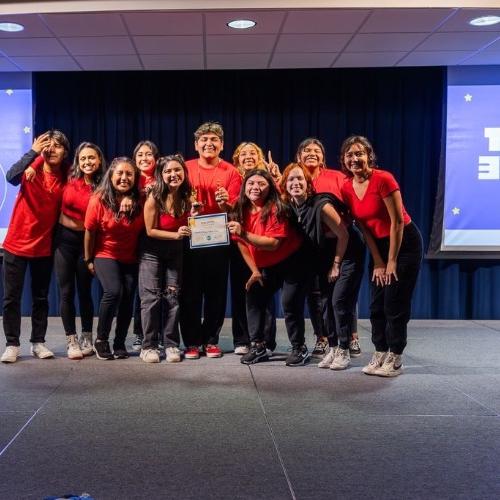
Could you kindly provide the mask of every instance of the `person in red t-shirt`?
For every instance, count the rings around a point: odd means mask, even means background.
[[[304,306],[308,271],[307,261],[302,250],[302,237],[289,225],[287,209],[281,200],[273,179],[267,170],[253,169],[246,174],[237,203],[228,226],[230,233],[234,235],[244,259],[252,273],[246,284],[247,296],[247,313],[248,327],[251,344],[250,352],[241,357],[242,364],[252,364],[269,359],[272,348],[276,345],[270,329],[266,329],[266,317],[270,302],[277,290],[282,289],[282,301],[287,331],[292,347],[292,353],[287,357],[286,366],[297,366],[305,364],[310,357],[305,342]]]
[[[248,353],[250,344],[246,311],[246,299],[245,284],[250,276],[250,272],[234,240],[231,244],[230,267],[231,301],[232,331],[235,354],[242,355]],[[273,162],[270,150],[268,154],[268,161],[266,161],[262,149],[256,144],[252,142],[241,142],[232,155],[233,164],[243,178],[246,172],[255,168],[268,170],[273,178],[277,186],[282,178],[278,165]],[[274,329],[275,337],[276,323],[275,303],[271,303],[266,320],[267,328]]]
[[[139,190],[144,202],[146,199],[147,191],[155,181],[155,167],[159,157],[159,150],[155,143],[149,140],[141,140],[135,147],[132,156],[140,172],[139,183]],[[134,315],[133,328],[134,340],[132,346],[133,351],[141,351],[144,336],[141,319],[141,305],[138,288],[134,300]],[[161,338],[158,348],[163,349],[163,343]]]
[[[51,358],[54,354],[45,345],[48,310],[48,295],[52,269],[52,242],[53,231],[58,217],[67,170],[64,164],[69,152],[69,141],[63,133],[57,130],[50,130],[34,140],[32,147],[21,159],[10,168],[6,175],[7,182],[15,185],[21,184],[15,203],[6,237],[3,244],[3,281],[4,287],[3,310],[3,325],[7,347],[1,358],[2,362],[12,363],[16,361],[19,355],[21,315],[21,299],[26,269],[29,265],[31,277],[32,309],[31,354],[39,358]],[[44,164],[32,182],[27,181],[24,171],[32,164]]]
[[[85,217],[85,234],[84,241],[85,261],[90,272],[96,274],[103,288],[103,293],[100,304],[96,339],[94,346],[97,358],[103,360],[128,358],[125,342],[132,315],[133,301],[137,279],[137,253],[139,236],[144,227],[144,221],[138,186],[139,172],[134,162],[126,157],[118,157],[113,160],[101,183],[90,200]],[[108,340],[116,311],[116,328],[112,354]],[[121,203],[126,196],[131,202],[130,210],[125,212],[121,211]]]
[[[340,155],[343,170],[350,179],[342,186],[343,199],[350,208],[352,214],[363,233],[371,254],[371,293],[370,316],[372,328],[372,340],[376,350],[369,364],[363,368],[363,372],[369,375],[377,375],[387,377],[398,376],[402,371],[402,354],[407,342],[407,324],[410,318],[412,293],[415,287],[422,259],[422,238],[419,230],[413,222],[404,207],[399,186],[391,173],[376,167],[376,157],[372,146],[366,138],[361,136],[351,136],[343,142]]]
[[[100,181],[106,167],[106,163],[102,152],[98,146],[89,142],[82,142],[75,151],[74,160],[67,183],[64,189],[60,214],[54,240],[54,263],[56,276],[60,290],[60,312],[67,340],[67,354],[69,359],[81,359],[85,356],[93,354],[93,345],[92,332],[94,312],[93,300],[91,293],[92,276],[89,272],[83,260],[84,221],[87,208],[90,198]],[[77,288],[82,328],[82,332],[78,340],[76,331],[75,290],[75,281]]]
[[[140,357],[144,362],[155,363],[161,360],[158,350],[159,341],[165,342],[166,362],[181,362],[180,339],[178,326],[179,308],[179,298],[183,258],[183,239],[192,234],[187,224],[191,206],[191,189],[184,160],[179,154],[159,158],[155,171],[155,179],[144,206],[144,214],[146,234],[142,239],[139,266],[139,291],[141,302],[142,323],[144,331],[144,338]]]
[[[306,168],[311,175],[314,189],[316,193],[329,193],[341,200],[341,187],[346,178],[345,174],[338,170],[327,168],[325,162],[325,148],[321,141],[316,138],[310,137],[303,140],[298,146],[296,154],[296,162]],[[312,287],[307,296],[307,301],[311,320],[316,338],[316,343],[311,356],[321,358],[327,353],[329,347],[328,339],[332,334],[335,323],[330,305],[332,300],[331,292],[333,288],[320,276],[316,275],[313,280]],[[352,337],[349,345],[350,357],[358,357],[361,353],[357,331],[357,308],[354,304],[352,331]]]
[[[222,351],[218,345],[220,332],[223,324],[225,315],[229,259],[229,246],[187,249],[183,271],[183,290],[181,296],[180,324],[184,343],[186,347],[185,359],[199,359],[201,348],[207,357],[217,358],[222,356]],[[223,130],[220,124],[213,122],[208,122],[201,125],[195,132],[195,148],[198,153],[198,158],[186,162],[190,182],[192,187],[193,209],[200,215],[226,212],[231,209],[238,196],[241,183],[241,177],[235,167],[220,158],[223,147]]]

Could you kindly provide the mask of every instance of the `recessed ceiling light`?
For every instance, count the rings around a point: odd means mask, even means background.
[[[481,17],[475,18],[469,21],[469,24],[473,26],[488,26],[500,23],[500,17],[498,16],[485,16]]]
[[[16,23],[8,22],[0,22],[0,31],[11,32],[17,32],[22,31],[24,30],[24,26],[20,24]]]
[[[251,20],[241,19],[237,19],[239,20],[234,20],[227,23],[227,26],[234,29],[248,29],[253,27],[257,24],[255,21]]]

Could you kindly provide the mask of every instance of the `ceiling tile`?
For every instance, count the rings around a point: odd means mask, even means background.
[[[406,52],[365,52],[363,53],[347,53],[341,54],[332,67],[340,68],[341,67],[388,67],[393,66],[408,53]]]
[[[493,15],[500,16],[500,9],[481,10],[469,9],[459,9],[447,22],[437,30],[445,32],[448,31],[496,31],[499,29],[499,25],[476,27],[470,25],[469,21],[477,17],[488,15]]]
[[[195,54],[203,51],[203,40],[201,36],[138,36],[133,38],[137,51],[141,54]]]
[[[0,49],[6,56],[50,56],[67,55],[67,52],[57,39],[53,38],[26,38],[24,39],[0,39]]]
[[[458,64],[466,58],[473,54],[475,52],[467,51],[447,51],[437,52],[416,51],[409,54],[397,64],[400,66],[441,66],[454,65]]]
[[[346,34],[308,34],[294,35],[288,34],[286,35],[281,35],[275,50],[278,52],[291,52],[295,53],[306,52],[336,52],[341,51],[346,44],[350,40],[350,35]]]
[[[315,9],[307,11],[293,11],[289,13],[282,31],[284,33],[349,33],[356,32],[366,18],[370,11],[361,9],[351,10]]]
[[[461,63],[463,65],[500,65],[500,51],[494,52],[481,51],[481,52],[474,54],[471,58],[466,60]]]
[[[60,41],[72,55],[112,55],[135,54],[135,50],[129,38],[127,37],[72,37],[70,38],[61,38]]]
[[[382,34],[360,34],[356,35],[346,48],[345,52],[361,52],[366,51],[370,52],[395,51],[411,51],[428,35],[424,33],[393,33],[388,35]]]
[[[276,38],[274,35],[211,35],[206,37],[207,53],[259,53],[271,51],[275,42]]]
[[[326,68],[330,66],[337,56],[337,53],[275,53],[270,65],[271,68]]]
[[[141,70],[142,68],[141,64],[137,56],[133,55],[115,55],[111,56],[79,56],[75,58],[82,68],[89,71],[111,71],[124,70],[122,71],[131,70]]]
[[[140,57],[145,70],[199,70],[204,69],[203,54],[168,55],[162,54],[157,54],[155,55],[141,55]]]
[[[396,33],[411,32],[418,33],[434,31],[444,20],[455,11],[452,9],[374,9],[371,15],[361,29],[359,33]]]
[[[42,16],[51,30],[59,37],[68,36],[111,36],[128,35],[119,13],[69,13],[67,14],[46,14]]]
[[[199,35],[203,29],[202,15],[200,12],[184,13],[160,12],[135,12],[133,13],[123,13],[122,16],[128,28],[131,35]]]
[[[206,31],[207,35],[218,35],[223,34],[240,35],[259,34],[270,34],[278,32],[285,16],[285,12],[281,11],[237,11],[229,12],[223,11],[221,12],[208,12],[205,14],[206,26]],[[226,23],[236,19],[250,19],[257,23],[255,27],[245,30],[236,30],[228,27]]]
[[[73,71],[81,69],[70,56],[60,56],[58,57],[15,57],[11,58],[14,63],[21,67],[23,71]]]
[[[0,38],[16,38],[39,37],[53,36],[50,31],[41,20],[37,14],[30,14],[28,15],[2,15],[2,22],[9,22],[18,23],[24,26],[24,30],[19,32],[9,33],[0,31]]]
[[[494,32],[463,32],[461,33],[436,33],[430,36],[423,43],[418,46],[418,51],[428,51],[439,50],[443,51],[454,50],[477,50],[490,43],[500,36],[500,33]]]
[[[267,68],[269,58],[268,54],[257,53],[259,54],[209,54],[207,57],[207,69],[263,69]]]
[[[5,72],[16,71],[20,71],[20,69],[6,58],[4,57],[0,57],[0,71]]]

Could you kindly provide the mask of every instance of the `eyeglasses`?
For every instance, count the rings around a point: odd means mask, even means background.
[[[351,158],[355,157],[356,158],[360,158],[366,155],[366,152],[362,151],[358,151],[356,152],[349,152],[344,155],[347,158]]]

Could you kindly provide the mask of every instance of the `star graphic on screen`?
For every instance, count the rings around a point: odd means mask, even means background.
[[[8,89],[5,91],[7,95],[11,96],[14,92],[12,89]]]
[[[472,100],[472,95],[468,93],[468,94],[465,95],[464,98],[466,102],[471,102]]]
[[[459,215],[460,213],[460,208],[456,207],[455,206],[452,210],[453,215]]]
[[[23,128],[23,132],[26,134],[30,133],[31,131],[31,127],[26,126]]]

